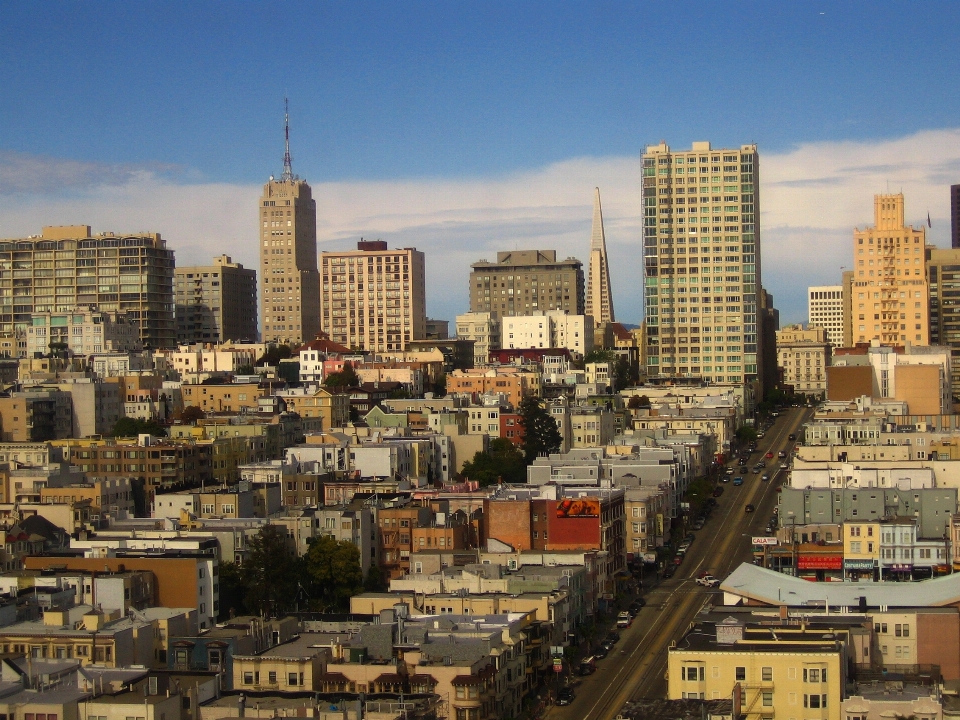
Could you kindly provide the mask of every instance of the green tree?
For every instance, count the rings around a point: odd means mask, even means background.
[[[649,408],[650,406],[650,399],[645,395],[641,396],[633,395],[628,401],[627,407],[630,409]]]
[[[129,417],[122,417],[116,422],[112,431],[112,437],[132,437],[142,434],[149,434],[155,436],[165,437],[167,434],[166,430],[155,421]]]
[[[754,427],[744,424],[739,427],[736,432],[736,439],[742,443],[747,443],[757,441],[757,432]]]
[[[359,550],[356,545],[346,541],[338,541],[333,537],[324,535],[309,541],[309,549],[305,557],[305,569],[311,585],[311,595],[315,609],[323,611],[338,610],[345,611],[349,610],[349,598],[363,590],[364,579],[361,567]]]
[[[222,562],[219,566],[219,603],[220,611],[218,619],[224,620],[233,615],[247,614],[247,610],[244,601],[246,590],[240,566],[231,562]]]
[[[442,373],[432,385],[431,389],[435,397],[440,398],[446,395],[447,378],[445,373]]]
[[[367,592],[385,592],[387,589],[387,584],[383,576],[382,570],[376,562],[372,561],[364,580],[363,590]]]
[[[259,367],[266,365],[273,366],[277,366],[280,360],[290,358],[292,354],[292,350],[290,346],[285,344],[278,345],[271,345],[263,355],[256,361],[256,366]]]
[[[266,616],[277,616],[292,608],[297,594],[301,572],[300,561],[291,554],[288,548],[285,533],[276,525],[265,525],[249,543],[247,560],[242,567],[242,578],[245,589],[244,602],[248,610]]]
[[[481,486],[486,486],[496,484],[501,481],[505,483],[521,483],[526,482],[526,461],[523,453],[518,450],[515,445],[505,438],[496,438],[490,441],[489,452],[477,452],[471,461],[465,462],[461,475],[467,479],[479,482]]]
[[[584,364],[594,362],[606,362],[610,363],[612,374],[612,388],[614,392],[635,385],[639,382],[639,368],[630,364],[625,357],[610,349],[594,349],[584,356]]]
[[[540,403],[539,399],[531,395],[527,395],[521,402],[519,407],[520,423],[524,429],[524,437],[521,447],[527,464],[532,463],[534,459],[540,456],[558,452],[561,447],[563,439],[556,422]]]
[[[194,424],[199,420],[205,418],[205,413],[199,406],[189,406],[180,411],[178,419],[181,424]]]
[[[337,372],[331,373],[324,379],[324,384],[327,388],[336,389],[342,389],[358,387],[361,382],[354,369],[351,363],[345,362],[341,371]]]

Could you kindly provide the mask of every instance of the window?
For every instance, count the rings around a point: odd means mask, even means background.
[[[773,680],[773,671],[772,667],[761,667],[761,680],[765,682],[769,682]]]
[[[762,705],[766,707],[773,707],[773,692],[762,692]]]
[[[288,686],[298,686],[298,677],[297,673],[288,673]]]
[[[735,679],[738,681],[746,681],[746,676],[745,667],[735,667]]]

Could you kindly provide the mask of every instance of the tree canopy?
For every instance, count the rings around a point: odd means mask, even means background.
[[[133,437],[142,434],[149,434],[154,436],[165,437],[168,432],[154,420],[146,420],[130,417],[122,417],[116,422],[112,431],[113,437]]]
[[[292,357],[292,350],[290,346],[285,344],[280,345],[271,345],[261,357],[256,361],[256,366],[260,367],[265,365],[274,366],[278,365],[280,360]]]
[[[538,456],[559,452],[563,441],[562,435],[556,422],[536,397],[528,395],[521,401],[519,409],[520,423],[524,429],[524,436],[521,448],[525,457],[526,464],[531,464]]]
[[[256,537],[249,541],[247,558],[242,567],[242,579],[245,587],[244,602],[248,610],[267,616],[277,616],[293,608],[298,591],[301,572],[299,560],[288,550],[285,533],[276,525],[264,525]]]
[[[340,610],[345,611],[349,609],[349,598],[363,590],[364,578],[361,567],[359,550],[356,545],[347,541],[339,541],[331,536],[324,535],[309,541],[309,549],[304,559],[305,571],[310,586],[308,592],[314,609],[322,611]]]
[[[526,461],[523,453],[514,446],[507,438],[496,438],[491,440],[488,453],[477,452],[471,461],[465,462],[461,475],[470,480],[479,482],[481,486],[496,484],[501,481],[505,483],[521,483],[526,482]]]
[[[327,388],[336,389],[345,389],[359,386],[361,382],[350,362],[345,362],[342,369],[338,372],[330,373],[324,380],[324,384]]]
[[[630,364],[625,357],[612,350],[598,348],[587,353],[584,358],[584,363],[599,362],[610,362],[612,371],[612,388],[614,392],[639,383],[639,368]]]

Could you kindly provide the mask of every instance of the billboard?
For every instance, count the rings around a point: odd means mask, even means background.
[[[595,498],[565,498],[557,504],[556,516],[558,519],[581,518],[600,518],[600,500]]]
[[[776,537],[764,536],[753,536],[752,539],[752,544],[761,546],[765,545],[769,545],[774,546],[778,545],[778,540]]]

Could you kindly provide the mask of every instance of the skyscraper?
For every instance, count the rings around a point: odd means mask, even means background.
[[[592,316],[596,325],[604,325],[615,321],[613,301],[611,291],[599,188],[595,188],[595,192],[592,227],[585,314]]]
[[[930,344],[950,347],[951,358],[951,375],[952,395],[955,402],[960,403],[960,341],[957,337],[955,330],[960,327],[960,308],[955,299],[960,296],[960,248],[942,249],[932,247],[927,251],[926,268],[929,291],[929,308]]]
[[[175,274],[176,326],[178,343],[218,343],[228,340],[243,340],[252,341],[257,338],[256,311],[257,296],[255,271],[233,261],[228,255],[222,255],[213,259],[213,264],[209,266],[176,267]]]
[[[950,186],[951,214],[951,232],[952,248],[960,248],[960,184],[955,184]]]
[[[174,272],[174,251],[168,248],[159,233],[109,234],[91,235],[89,225],[44,227],[40,236],[0,241],[0,333],[5,335],[24,330],[31,322],[31,313],[66,312],[78,307],[94,307],[107,312],[122,312],[138,326],[140,339],[144,346],[156,349],[174,347],[175,340],[173,286]]]
[[[316,208],[310,185],[292,173],[292,161],[289,150],[289,126],[286,115],[284,168],[280,180],[270,179],[265,185],[260,202],[261,314],[261,337],[264,342],[300,343],[314,339],[319,332],[319,277],[317,263],[316,228]]]
[[[322,252],[321,328],[333,341],[355,349],[379,352],[404,350],[411,340],[426,339],[425,282],[424,254],[414,248],[390,249],[385,241],[361,241],[355,250]]]
[[[808,325],[823,328],[826,332],[826,341],[834,347],[843,347],[844,306],[843,285],[833,286],[814,286],[808,287]]]
[[[647,337],[647,372],[649,377],[700,376],[715,382],[756,384],[759,379],[761,362],[758,340],[758,292],[760,287],[759,186],[757,146],[745,144],[738,149],[711,149],[710,142],[695,142],[689,151],[672,152],[665,143],[647,147],[643,160],[645,310]]]
[[[875,226],[854,230],[853,251],[855,276],[853,286],[853,333],[855,342],[862,343],[877,339],[883,344],[901,345],[908,341],[915,345],[929,345],[928,286],[925,271],[925,227],[914,228],[904,225],[904,195],[900,194],[875,195]]]

